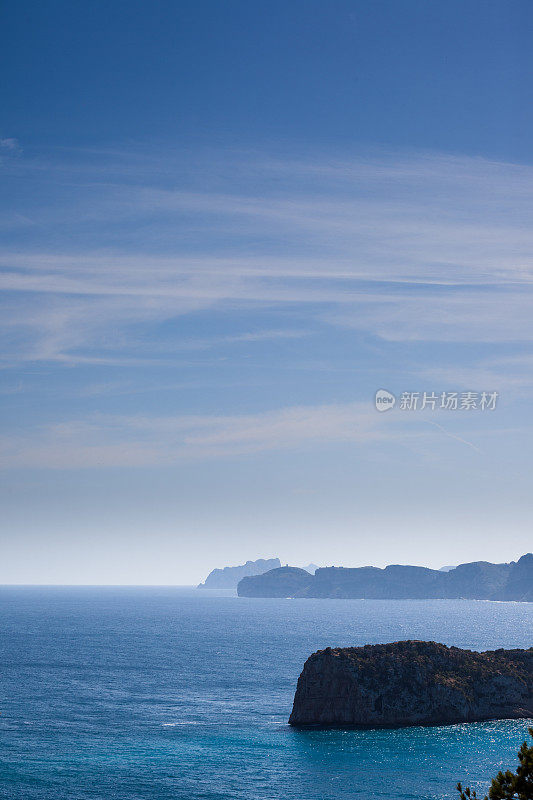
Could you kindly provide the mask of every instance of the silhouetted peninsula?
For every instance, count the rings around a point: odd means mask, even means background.
[[[444,571],[415,566],[390,565],[383,569],[372,567],[351,568],[337,567],[318,568],[314,576],[293,566],[273,569],[259,576],[243,578],[238,584],[237,591],[240,596],[257,597],[292,597],[378,599],[464,599],[533,601],[533,554],[529,553],[523,556],[516,562],[497,564],[482,561],[462,564],[448,571]]]

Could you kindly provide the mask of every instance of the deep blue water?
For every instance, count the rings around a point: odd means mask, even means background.
[[[456,601],[393,601],[277,600],[218,598],[173,588],[4,588],[0,590],[0,797],[12,800],[165,800],[294,800],[383,799],[440,800],[457,797],[454,786],[459,779],[484,790],[496,769],[515,765],[517,749],[527,733],[528,721],[502,721],[446,727],[372,731],[297,731],[287,727],[296,681],[307,655],[329,645],[354,645],[410,638],[429,639],[474,649],[532,645],[533,604]]]

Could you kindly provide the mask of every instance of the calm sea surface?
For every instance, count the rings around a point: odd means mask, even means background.
[[[329,645],[356,645],[410,638],[434,640],[469,648],[524,647],[533,645],[533,604],[445,601],[273,600],[213,597],[177,588],[4,588],[0,590],[0,797],[12,800],[176,800],[327,800],[408,798],[412,800],[454,798],[457,779],[485,790],[489,777],[502,767],[515,766],[517,749],[527,733],[528,721],[502,721],[445,727],[371,731],[297,731],[286,726],[297,678],[308,654]]]

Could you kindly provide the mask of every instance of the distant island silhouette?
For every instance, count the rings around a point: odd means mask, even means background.
[[[236,566],[229,566],[222,568],[213,569],[209,574],[203,583],[199,584],[198,589],[211,589],[236,590],[239,582],[244,576],[256,576],[271,570],[282,567],[279,558],[273,558],[271,559],[258,559],[254,561],[248,560],[245,564]]]
[[[287,566],[243,578],[238,582],[237,591],[239,596],[254,597],[286,597],[374,599],[468,599],[510,601],[533,601],[533,553],[528,553],[515,562],[496,564],[484,561],[461,564],[446,571],[407,565],[391,565],[382,569],[370,566],[356,568],[334,567],[318,568],[314,575],[300,568]]]

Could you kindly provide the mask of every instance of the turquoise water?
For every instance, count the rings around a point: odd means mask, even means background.
[[[516,752],[527,731],[528,721],[503,721],[445,727],[373,731],[296,731],[287,726],[296,681],[306,657],[317,648],[419,638],[478,649],[532,645],[533,604],[444,601],[269,600],[242,598],[217,598],[174,588],[4,588],[0,590],[0,797],[12,800],[210,800],[329,800],[366,798],[429,800],[458,797],[454,787],[459,779],[483,790],[496,769],[515,765]]]

